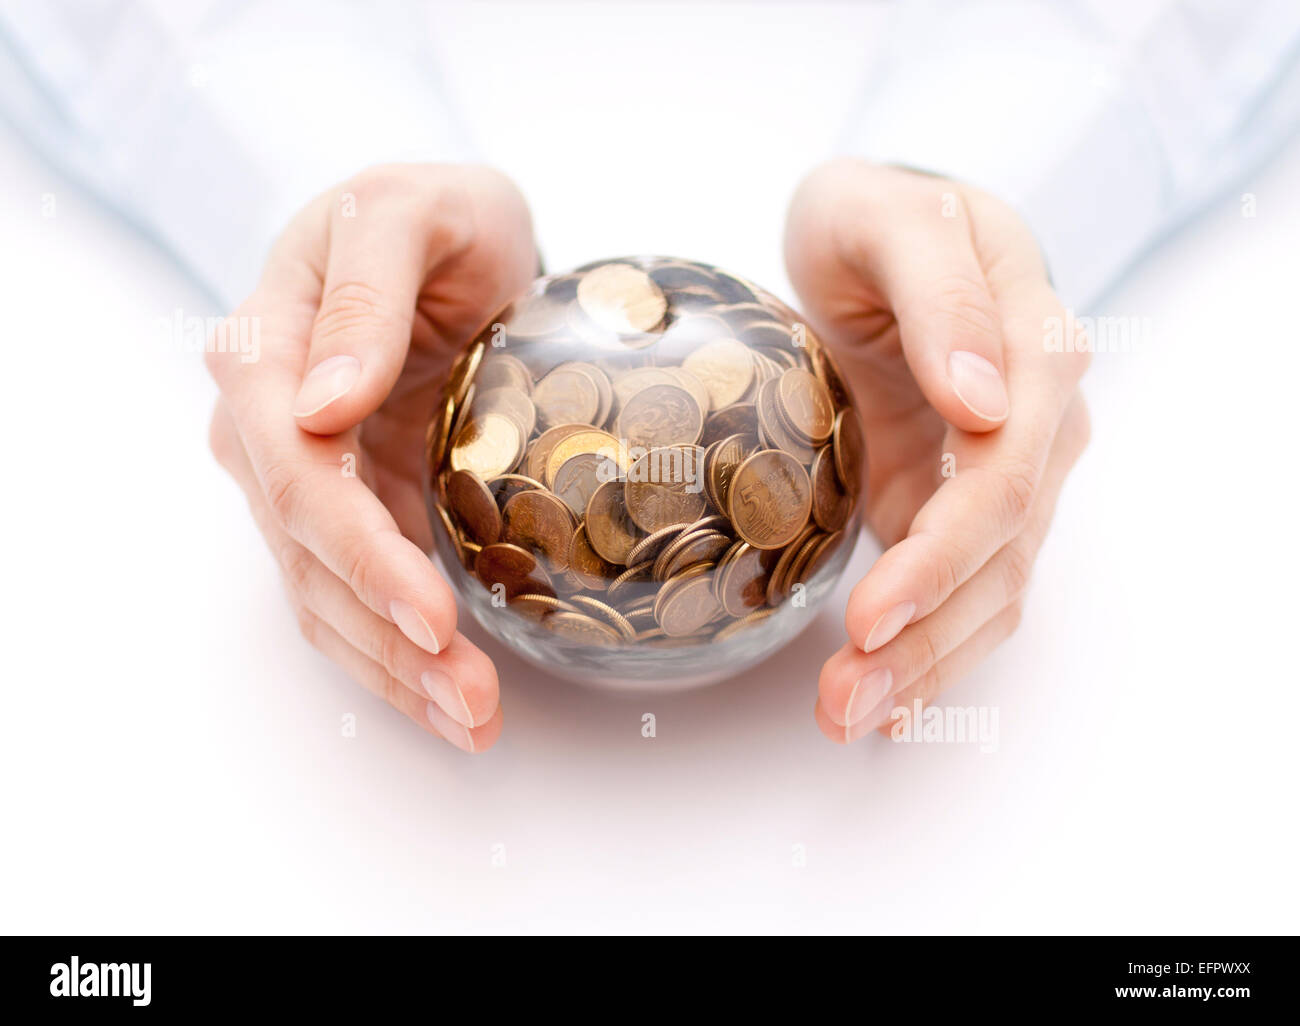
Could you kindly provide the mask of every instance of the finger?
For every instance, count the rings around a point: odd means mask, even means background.
[[[286,414],[298,384],[297,371],[288,360],[268,358],[244,367],[226,358],[209,362],[261,488],[277,522],[351,588],[366,606],[394,624],[417,645],[436,655],[455,633],[456,607],[452,593],[424,552],[402,534],[389,511],[367,486],[360,469],[353,473],[361,449],[354,433],[320,438],[301,431]],[[291,330],[288,320],[274,315],[264,319],[263,349],[278,354],[298,344],[280,333]],[[282,310],[283,298],[260,287],[245,307],[251,310]]]
[[[923,704],[950,684],[966,675],[1014,632],[1020,622],[1021,606],[1017,603],[1002,611],[951,653],[931,667],[921,679],[901,692],[883,699],[867,716],[848,726],[836,723],[822,706],[820,697],[815,707],[815,719],[818,726],[829,739],[840,744],[849,744],[877,729],[887,735],[893,724],[894,709],[911,706],[913,698],[921,697]]]
[[[1017,408],[1000,431],[983,436],[952,432],[946,441],[955,471],[922,507],[909,527],[908,536],[885,552],[853,590],[846,609],[846,628],[851,640],[868,652],[886,643],[908,623],[931,613],[1023,528],[1031,510],[1047,458],[1077,386],[1082,365],[1043,351],[1041,327],[1047,317],[1064,316],[1059,302],[1046,284],[1024,286],[1015,298],[1022,306],[1017,318],[1008,320],[1008,374]]]
[[[1027,586],[1032,567],[1050,526],[1064,481],[1087,442],[1086,428],[1077,418],[1085,415],[1081,398],[1076,413],[1072,412],[1057,439],[1031,517],[1024,531],[1009,543],[935,611],[907,627],[890,642],[866,654],[850,643],[826,661],[819,679],[819,699],[824,712],[837,724],[852,724],[864,718],[885,698],[907,687],[978,631],[993,616],[1021,598]]]
[[[963,191],[951,181],[860,162],[840,162],[814,175],[801,189],[791,210],[792,235],[787,242],[788,252],[816,243],[800,236],[799,224],[808,223],[833,226],[835,257],[893,312],[905,358],[925,398],[950,425],[971,432],[986,432],[1004,423],[1011,408],[1005,378],[1003,334],[998,311],[973,244],[971,218]],[[802,297],[812,283],[813,307],[842,304],[842,299],[828,296],[817,302],[820,286],[792,273]],[[810,213],[805,207],[835,203],[838,209]]]
[[[317,434],[334,434],[355,425],[377,409],[390,394],[405,365],[418,301],[427,288],[433,305],[442,298],[439,287],[466,300],[474,324],[528,283],[534,263],[527,209],[515,188],[503,177],[479,168],[389,165],[371,169],[341,187],[328,213],[327,260],[304,375],[292,408],[300,426]],[[438,327],[453,331],[466,325],[441,323],[459,318],[441,303]],[[479,255],[471,267],[466,261],[471,245]],[[440,285],[439,277],[455,277],[456,285]]]
[[[351,590],[310,552],[287,534],[271,514],[224,405],[218,404],[211,430],[214,452],[220,451],[218,458],[246,492],[252,514],[282,570],[293,598],[327,623],[357,649],[411,689],[437,702],[451,718],[468,727],[489,722],[499,703],[499,685],[496,672],[489,658],[458,632],[440,655],[432,656],[414,644],[395,627],[363,605]]]
[[[470,729],[450,718],[438,704],[423,698],[387,672],[381,665],[366,657],[323,621],[304,609],[299,618],[301,630],[307,641],[364,687],[431,733],[470,753],[484,752],[500,737],[504,715],[499,707],[488,722],[476,728]]]

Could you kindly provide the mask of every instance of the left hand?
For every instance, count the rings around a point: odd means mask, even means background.
[[[888,732],[894,707],[925,702],[971,669],[1016,628],[1021,615],[1021,599],[1065,478],[1087,443],[1090,424],[1078,383],[1090,359],[1077,337],[1062,353],[1044,344],[1048,324],[1071,324],[1050,285],[1038,246],[1027,228],[1007,206],[985,193],[949,180],[854,160],[838,160],[809,174],[791,201],[785,241],[789,276],[814,326],[831,348],[856,397],[869,451],[866,520],[887,550],[851,592],[845,616],[849,642],[827,661],[821,672],[815,718],[826,736],[845,744],[875,729]]]

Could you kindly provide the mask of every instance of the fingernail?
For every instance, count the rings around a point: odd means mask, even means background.
[[[1005,420],[1009,409],[1009,402],[1004,381],[996,366],[980,355],[967,351],[956,351],[951,353],[948,362],[948,372],[953,388],[959,399],[971,412],[983,419],[994,422]]]
[[[896,605],[881,615],[870,630],[863,644],[863,652],[868,653],[883,646],[895,638],[910,621],[916,610],[915,602],[907,601]]]
[[[892,671],[887,667],[882,667],[863,676],[856,682],[849,698],[846,711],[846,724],[853,725],[875,710],[890,693],[892,689],[893,678]]]
[[[463,693],[459,687],[449,675],[438,669],[430,669],[423,672],[420,679],[427,694],[453,718],[470,728],[475,726],[474,719]]]
[[[411,605],[401,600],[394,600],[390,605],[390,615],[403,634],[415,644],[435,655],[439,654],[440,648],[437,637],[423,616]]]
[[[476,749],[471,731],[463,725],[454,720],[436,702],[429,702],[426,706],[426,715],[430,723],[439,734],[452,744],[470,753],[474,753]]]
[[[294,416],[305,417],[318,412],[348,392],[359,378],[361,371],[361,362],[350,355],[337,355],[324,359],[308,373],[302,384],[294,405]]]
[[[887,696],[865,714],[859,723],[852,725],[855,737],[861,737],[879,728],[892,719],[895,707],[895,696]]]

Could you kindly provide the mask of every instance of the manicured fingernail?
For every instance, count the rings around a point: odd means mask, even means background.
[[[294,405],[294,416],[299,417],[309,416],[318,412],[347,393],[357,381],[361,372],[361,362],[354,357],[347,355],[337,355],[325,359],[315,366],[305,377]]]
[[[916,610],[915,602],[907,601],[896,605],[882,614],[871,628],[863,645],[863,652],[868,653],[883,646],[895,638],[910,621]]]
[[[474,719],[463,693],[459,687],[449,675],[438,669],[428,669],[421,674],[421,683],[427,694],[447,712],[450,716],[466,726],[471,728],[475,726]]]
[[[870,713],[891,693],[893,681],[892,671],[886,666],[870,672],[859,679],[855,684],[847,703],[846,724],[853,725]]]
[[[875,706],[868,710],[859,722],[852,725],[853,734],[854,738],[863,736],[881,727],[892,720],[896,700],[895,696],[888,696],[883,699]]]
[[[472,754],[476,751],[472,733],[467,727],[453,719],[435,702],[429,702],[426,706],[426,715],[430,723],[441,736],[454,745]]]
[[[1004,420],[1009,412],[1009,402],[1004,381],[996,366],[980,355],[967,351],[956,351],[951,353],[948,362],[948,372],[953,388],[959,399],[970,411],[980,418],[993,422]]]
[[[436,635],[422,615],[411,605],[401,600],[394,600],[390,605],[390,616],[405,636],[414,643],[434,655],[439,654],[440,648]]]

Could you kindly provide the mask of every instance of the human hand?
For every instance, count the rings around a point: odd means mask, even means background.
[[[816,721],[830,739],[847,744],[874,729],[889,731],[893,707],[929,700],[968,671],[1017,628],[1023,594],[1065,478],[1089,440],[1089,416],[1077,385],[1090,360],[1078,342],[1059,353],[1045,345],[1046,326],[1071,324],[1051,287],[1036,240],[1010,208],[983,192],[950,180],[854,160],[837,160],[810,173],[795,193],[788,216],[785,249],[789,276],[813,325],[832,349],[856,396],[869,451],[866,520],[886,550],[850,595],[845,617],[849,642],[826,662],[820,674]]]
[[[483,751],[498,738],[502,723],[497,674],[489,658],[456,631],[456,599],[426,555],[432,540],[421,489],[425,430],[439,387],[460,347],[482,321],[535,277],[537,258],[527,206],[513,185],[496,171],[470,166],[396,165],[372,168],[317,198],[295,217],[274,247],[257,288],[231,317],[258,319],[260,357],[245,363],[238,352],[208,352],[207,364],[221,391],[210,429],[212,452],[245,491],[253,516],[279,563],[304,636],[363,685],[431,732],[470,752]]]

